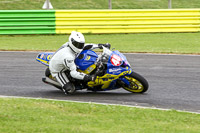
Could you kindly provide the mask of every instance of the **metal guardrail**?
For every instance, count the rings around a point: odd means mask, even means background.
[[[107,33],[141,33],[164,32],[200,32],[200,9],[155,9],[157,10],[151,9],[153,10],[55,10],[6,10],[0,10],[0,34],[62,34],[71,33],[72,30],[76,30],[85,33],[96,33],[100,34]]]
[[[55,11],[34,10],[33,10],[0,10],[0,34],[55,34]]]
[[[200,31],[200,9],[169,9],[158,9],[156,10],[84,10],[72,10],[56,11],[56,33],[70,33],[71,30],[76,30],[85,33],[138,33],[161,32],[196,32]]]

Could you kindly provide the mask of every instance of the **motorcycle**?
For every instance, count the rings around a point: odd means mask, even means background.
[[[107,91],[122,88],[130,92],[135,93],[143,93],[147,91],[149,86],[147,81],[144,77],[137,73],[132,70],[131,66],[125,56],[117,50],[113,51],[103,46],[103,52],[98,55],[95,51],[90,49],[86,46],[80,54],[76,57],[75,62],[78,71],[86,74],[95,75],[96,79],[93,81],[85,82],[82,80],[75,79],[70,76],[69,72],[66,71],[66,74],[69,79],[71,83],[73,83],[76,89],[74,90],[81,90],[86,89],[92,91],[98,92],[99,91]],[[37,61],[47,66],[48,67],[49,66],[49,62],[54,53],[52,52],[42,52],[44,53],[39,53],[37,57],[36,58]],[[62,90],[61,85],[57,82],[55,78],[52,77],[50,72],[47,68],[46,74],[45,72],[46,77],[41,80],[46,83],[54,86]],[[75,93],[73,92],[68,92],[71,93]]]

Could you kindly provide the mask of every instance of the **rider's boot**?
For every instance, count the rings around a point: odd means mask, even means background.
[[[67,94],[73,94],[75,91],[75,86],[71,83],[69,82],[65,84],[62,88],[64,93]]]

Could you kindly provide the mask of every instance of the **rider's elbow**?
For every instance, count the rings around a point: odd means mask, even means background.
[[[76,78],[76,72],[72,71],[71,70],[70,74],[72,78]]]

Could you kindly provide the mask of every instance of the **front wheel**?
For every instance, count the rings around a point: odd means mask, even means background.
[[[143,77],[137,73],[136,72],[132,72],[129,76],[125,76],[125,77],[129,82],[130,84],[129,85],[123,84],[122,86],[124,89],[133,93],[143,93],[147,91],[149,86],[147,80]]]

